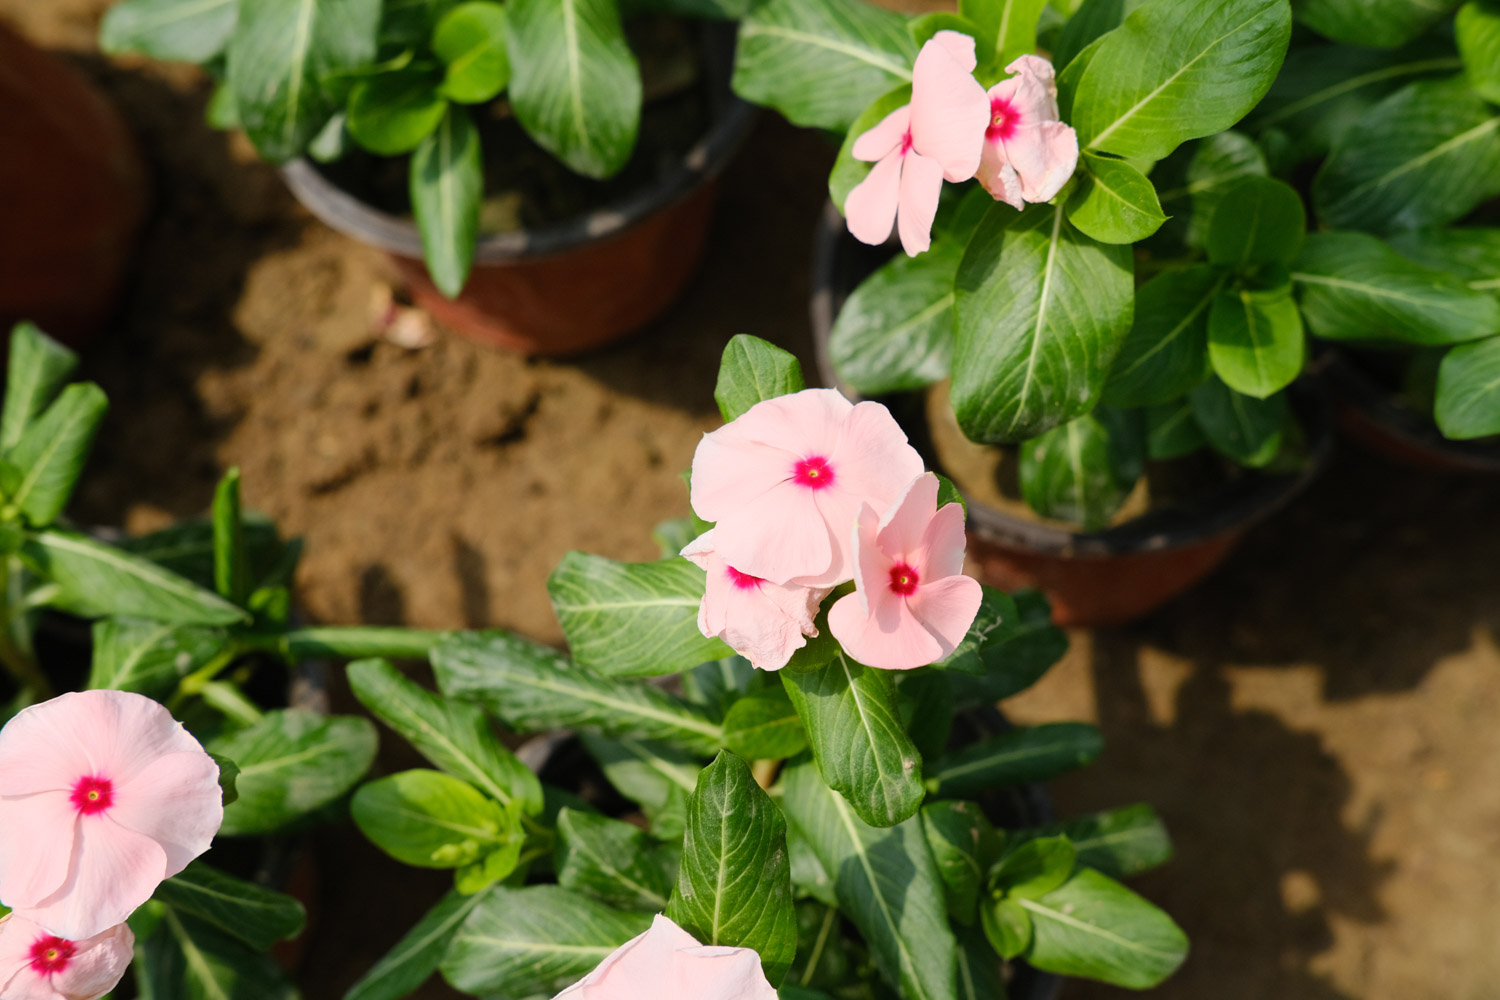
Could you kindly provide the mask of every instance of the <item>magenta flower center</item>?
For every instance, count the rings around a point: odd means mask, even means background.
[[[44,936],[35,940],[30,950],[30,967],[39,974],[46,975],[62,972],[66,969],[76,950],[75,944],[71,941],[52,936]]]
[[[901,141],[898,156],[904,156],[913,148],[913,137],[909,128],[903,135]]]
[[[894,593],[901,596],[909,596],[917,590],[920,581],[917,571],[904,561],[893,566],[890,571],[890,590]]]
[[[1022,116],[1007,99],[995,97],[991,101],[991,115],[990,122],[986,130],[986,139],[993,141],[1010,139],[1015,132]]]
[[[818,456],[814,456],[798,461],[794,468],[794,481],[800,485],[815,490],[826,489],[834,484],[834,471],[825,458]]]
[[[70,800],[80,814],[91,815],[103,812],[111,806],[113,799],[112,783],[106,778],[95,776],[84,776],[76,782],[71,793]]]
[[[757,589],[764,582],[762,578],[743,573],[731,567],[726,567],[726,572],[733,586],[740,590]]]

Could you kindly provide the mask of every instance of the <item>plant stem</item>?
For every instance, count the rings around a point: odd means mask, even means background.
[[[386,657],[402,659],[427,659],[434,645],[449,634],[445,631],[373,626],[330,626],[299,629],[289,631],[278,637],[277,651],[294,663],[311,657],[324,656],[343,658]]]

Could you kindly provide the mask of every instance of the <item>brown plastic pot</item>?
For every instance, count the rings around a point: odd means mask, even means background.
[[[4,136],[5,154],[0,161],[0,331],[20,320],[32,320],[56,338],[76,345],[101,328],[112,313],[126,279],[127,267],[146,209],[146,173],[134,139],[112,107],[79,73],[58,57],[33,46],[0,25],[0,135]]]
[[[1296,475],[1273,475],[1249,471],[1189,503],[1157,510],[1101,532],[1078,532],[1021,518],[966,498],[969,555],[982,581],[1002,589],[1038,588],[1050,599],[1055,623],[1067,626],[1117,625],[1143,617],[1194,585],[1219,565],[1253,525],[1271,515],[1304,489],[1325,464],[1332,443],[1330,409],[1319,383],[1305,380],[1292,386],[1292,399],[1308,439],[1309,463]],[[831,364],[828,345],[835,315],[853,289],[895,252],[895,246],[866,247],[849,236],[837,209],[828,205],[816,237],[811,313],[821,380],[855,399],[859,395],[840,382]],[[885,401],[931,468],[938,468],[921,400],[893,397]]]
[[[718,177],[753,125],[755,110],[732,95],[728,84],[733,48],[733,28],[716,24],[707,30],[706,60],[713,83],[713,126],[680,162],[648,188],[586,216],[538,230],[487,235],[478,241],[473,270],[461,295],[451,301],[434,287],[423,262],[420,236],[413,222],[378,210],[333,185],[313,164],[301,159],[283,168],[283,177],[297,199],[332,228],[388,252],[416,302],[452,329],[492,346],[537,355],[568,356],[593,348],[637,330],[675,303],[699,264],[710,225]]]

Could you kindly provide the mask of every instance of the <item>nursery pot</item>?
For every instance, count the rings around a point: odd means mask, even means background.
[[[1430,416],[1398,405],[1391,391],[1356,357],[1335,347],[1324,352],[1316,362],[1319,373],[1331,391],[1337,424],[1344,433],[1362,445],[1390,459],[1414,467],[1447,472],[1500,473],[1500,440],[1456,441],[1444,437]]]
[[[1275,512],[1303,490],[1326,462],[1332,439],[1329,406],[1316,382],[1299,383],[1291,388],[1292,401],[1306,431],[1309,460],[1295,475],[1245,474],[1184,504],[1167,507],[1102,531],[1075,531],[1018,517],[966,497],[968,553],[982,581],[1006,591],[1026,587],[1041,589],[1048,596],[1056,623],[1065,626],[1115,625],[1141,618],[1193,585],[1218,566],[1253,525]],[[853,240],[835,206],[827,205],[816,238],[811,309],[819,374],[825,384],[838,387],[853,399],[858,395],[840,384],[831,364],[828,344],[835,316],[852,290],[896,251],[893,243],[875,249]],[[892,405],[893,412],[931,468],[938,465],[921,409]]]
[[[0,330],[29,319],[57,338],[75,345],[99,329],[112,312],[126,278],[128,261],[146,210],[146,175],[135,141],[109,102],[64,60],[32,46],[0,25],[0,129],[7,153],[0,160]]]
[[[632,332],[659,316],[677,300],[700,261],[711,222],[718,177],[753,125],[754,109],[734,96],[728,87],[735,41],[733,27],[716,23],[705,28],[705,68],[710,84],[710,129],[680,161],[648,187],[584,216],[534,230],[482,235],[477,244],[473,269],[462,293],[449,300],[432,283],[424,263],[419,232],[413,222],[376,209],[334,185],[306,159],[284,166],[282,174],[296,198],[330,227],[388,252],[415,301],[445,325],[480,342],[529,354],[559,356],[588,350]]]

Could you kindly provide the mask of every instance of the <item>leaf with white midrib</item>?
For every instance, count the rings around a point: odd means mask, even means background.
[[[448,943],[469,914],[484,898],[483,891],[467,897],[450,890],[385,956],[345,993],[343,1000],[396,1000],[407,995],[424,981],[436,970],[446,951]]]

